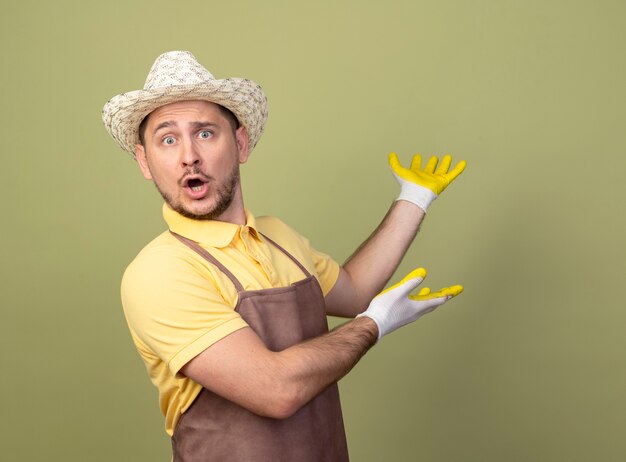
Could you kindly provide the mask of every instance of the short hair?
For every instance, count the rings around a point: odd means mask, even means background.
[[[227,108],[223,106],[216,104],[220,112],[227,120],[231,126],[233,133],[240,127],[239,121],[233,112]],[[145,133],[147,126],[147,124],[150,114],[147,114],[141,122],[138,129],[138,133],[140,144],[145,147]]]

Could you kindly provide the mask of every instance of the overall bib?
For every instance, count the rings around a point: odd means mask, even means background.
[[[348,454],[337,383],[328,387],[291,417],[281,420],[258,416],[238,405],[219,396],[204,388],[176,425],[172,439],[173,462],[235,461],[240,462],[254,461],[265,462],[339,462],[348,461]],[[271,239],[264,237],[294,262],[304,274],[305,278],[287,287],[245,291],[239,281],[229,270],[195,242],[173,233],[178,239],[218,268],[232,281],[238,292],[238,301],[235,309],[256,333],[271,351],[280,351],[305,340],[328,332],[323,294],[317,281],[298,260]]]

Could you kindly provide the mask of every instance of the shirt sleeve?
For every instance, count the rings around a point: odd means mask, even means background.
[[[218,288],[210,268],[178,253],[162,249],[141,253],[127,269],[122,280],[121,294],[125,315],[135,342],[141,342],[143,349],[148,349],[165,363],[174,376],[185,364],[214,343],[239,329],[248,325],[224,298]]]
[[[330,256],[313,248],[308,239],[277,218],[268,216],[257,218],[257,222],[264,228],[261,231],[277,242],[287,250],[305,266],[318,280],[324,296],[326,296],[334,286],[339,276],[340,265]]]
[[[326,296],[334,286],[338,278],[340,267],[338,263],[328,255],[316,250],[309,244],[308,249],[316,269],[318,280],[324,296]]]

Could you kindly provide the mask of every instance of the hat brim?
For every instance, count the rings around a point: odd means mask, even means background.
[[[240,122],[248,131],[250,151],[256,146],[264,129],[268,116],[267,98],[259,85],[247,79],[236,78],[212,80],[201,83],[127,92],[116,96],[110,99],[103,108],[102,117],[105,126],[111,135],[124,150],[135,156],[135,146],[140,142],[138,133],[139,125],[146,116],[159,107],[179,101],[200,100],[212,102],[225,107],[232,111]]]

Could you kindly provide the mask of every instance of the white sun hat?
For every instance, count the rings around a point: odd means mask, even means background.
[[[106,103],[102,112],[102,119],[107,130],[123,149],[135,156],[135,146],[139,141],[138,129],[143,119],[158,107],[178,101],[193,100],[204,100],[224,106],[234,113],[238,120],[248,131],[250,151],[255,147],[264,129],[268,115],[267,98],[259,85],[247,79],[237,78],[215,79],[211,73],[199,63],[192,53],[185,51],[172,51],[163,54],[158,57],[150,70],[142,90],[132,91],[115,96]]]

